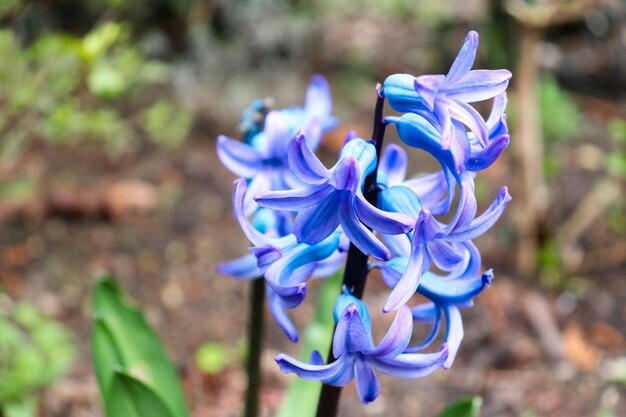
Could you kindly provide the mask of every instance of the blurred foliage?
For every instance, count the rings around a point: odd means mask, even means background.
[[[478,417],[482,407],[483,401],[481,397],[476,396],[474,397],[466,397],[458,399],[452,403],[446,406],[436,417]]]
[[[73,360],[75,352],[73,342],[68,331],[57,322],[46,317],[33,305],[23,302],[13,304],[6,295],[0,293],[0,413],[7,417],[35,417],[37,413],[37,391],[53,383],[67,371]]]
[[[231,349],[217,343],[211,342],[205,342],[197,351],[195,357],[196,364],[201,371],[210,374],[217,374],[221,372],[232,362],[233,358],[231,354]]]
[[[100,389],[104,401],[107,417],[187,417],[188,413],[179,379],[157,334],[148,324],[141,311],[129,303],[117,282],[107,275],[101,275],[93,295],[94,327],[92,341],[93,360]]]
[[[150,58],[131,39],[129,27],[121,23],[104,22],[82,37],[50,32],[25,48],[21,48],[14,32],[8,29],[0,30],[0,100],[3,110],[0,114],[0,136],[4,137],[0,145],[0,154],[9,157],[20,151],[35,139],[61,144],[98,143],[114,158],[133,144],[138,131],[143,131],[147,139],[158,145],[173,147],[180,146],[184,141],[193,121],[191,112],[164,100],[148,106],[143,102],[148,87],[155,87],[165,84],[169,77],[170,69],[168,65]]]
[[[538,87],[541,124],[543,135],[548,144],[555,143],[562,143],[576,136],[580,131],[583,119],[583,115],[569,93],[560,87],[556,80],[552,76],[545,74],[540,79]]]

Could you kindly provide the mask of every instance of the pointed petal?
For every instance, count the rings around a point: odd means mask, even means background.
[[[500,123],[501,119],[504,114],[508,100],[506,91],[495,97],[493,102],[491,111],[486,123],[491,133],[493,127]]]
[[[217,154],[221,162],[232,172],[236,175],[245,178],[252,178],[260,169],[262,161],[262,157],[258,151],[247,144],[234,140],[220,134],[217,139]]]
[[[492,140],[491,140],[487,147],[486,147],[481,151],[470,155],[466,164],[466,169],[473,171],[479,171],[488,168],[499,157],[501,153],[508,145],[510,141],[510,138],[508,134],[504,134]]]
[[[266,296],[269,308],[276,322],[292,343],[298,343],[298,332],[286,313],[285,307],[280,297],[269,287],[267,287]]]
[[[407,162],[407,155],[404,149],[394,144],[391,144],[386,146],[382,154],[378,170],[379,182],[380,182],[388,186],[400,185],[406,176]]]
[[[446,317],[447,325],[445,340],[449,347],[449,355],[443,364],[443,368],[447,369],[451,367],[462,341],[464,334],[461,315],[459,309],[451,305],[444,305],[443,309]]]
[[[265,126],[264,130],[267,141],[267,153],[266,158],[278,161],[285,162],[287,154],[288,145],[292,138],[292,134],[290,131],[286,114],[281,111],[270,111],[265,118]]]
[[[447,238],[454,241],[462,241],[474,239],[476,237],[481,235],[490,228],[492,227],[502,214],[511,197],[508,191],[507,187],[503,187],[494,201],[486,211],[478,217],[474,219],[465,227],[460,228],[447,236]]]
[[[406,304],[408,300],[412,297],[418,287],[421,276],[422,275],[424,259],[424,249],[423,245],[419,245],[414,247],[408,264],[400,280],[396,285],[390,294],[383,307],[383,312],[386,313],[390,311],[396,310]]]
[[[408,233],[414,228],[415,220],[405,214],[386,211],[381,210],[367,202],[361,192],[357,192],[354,201],[354,207],[358,219],[368,226],[377,231],[384,234],[391,234],[391,235]]]
[[[477,139],[483,146],[487,146],[489,136],[487,126],[483,118],[478,111],[468,104],[458,101],[445,98],[440,101],[444,102],[449,110],[451,118],[460,122],[467,126]]]
[[[474,31],[470,31],[467,35],[463,45],[451,67],[446,77],[445,84],[448,85],[455,83],[465,77],[472,67],[475,59],[476,51],[478,47],[479,39],[478,33]]]
[[[290,190],[268,191],[257,194],[254,199],[260,206],[270,208],[276,210],[287,210],[294,211],[311,207],[320,204],[333,190],[333,188],[326,183],[305,188]]]
[[[438,352],[427,354],[401,354],[392,359],[382,358],[372,358],[372,362],[377,369],[386,374],[400,378],[419,378],[428,375],[441,367],[448,355],[448,347],[444,344]]]
[[[385,336],[379,345],[373,350],[365,355],[380,358],[393,358],[405,350],[410,341],[413,328],[413,319],[410,308],[404,305],[397,313],[393,322]]]
[[[374,348],[372,340],[371,329],[365,323],[356,304],[352,302],[344,311],[336,327],[333,339],[333,354],[335,358],[339,358],[343,354],[347,352],[363,352],[372,350]]]
[[[378,396],[380,392],[380,386],[373,367],[367,360],[361,359],[357,359],[354,366],[357,392],[362,403],[367,404],[375,400]]]
[[[316,74],[312,78],[307,90],[304,106],[305,111],[311,116],[318,118],[321,120],[331,115],[332,109],[332,99],[328,82],[322,75]]]
[[[339,218],[343,231],[353,244],[359,248],[365,254],[380,260],[390,260],[391,254],[384,244],[377,239],[374,234],[363,225],[357,218],[348,195],[339,207]]]
[[[324,365],[324,360],[321,354],[318,350],[313,350],[311,353],[310,357],[309,362],[311,365]]]
[[[255,213],[255,211],[259,209],[258,205],[254,199],[254,197],[262,192],[270,191],[272,187],[270,179],[267,174],[265,170],[260,170],[251,180],[248,185],[245,197],[243,202],[244,208],[244,213],[249,216]]]
[[[316,380],[331,384],[344,372],[347,364],[352,365],[349,361],[344,358],[340,358],[329,364],[325,365],[303,363],[285,354],[281,353],[275,357],[275,360],[282,372],[287,373],[294,373],[303,379],[312,380]]]
[[[434,239],[426,245],[430,257],[438,268],[444,271],[451,271],[460,263],[465,259],[465,251],[459,249],[441,239]]]
[[[260,277],[262,275],[260,270],[257,265],[257,258],[252,254],[246,254],[246,255],[231,261],[218,264],[217,271],[222,274],[241,279],[252,279]]]
[[[297,134],[289,145],[288,154],[289,165],[295,175],[302,181],[311,184],[319,184],[325,181],[329,177],[330,173],[315,155],[307,143],[302,131]]]
[[[512,75],[510,71],[504,69],[500,70],[478,70],[470,71],[467,75],[453,85],[447,84],[439,90],[445,92],[446,96],[462,102],[469,103],[481,101],[489,99],[503,93],[506,89]]]
[[[490,285],[493,278],[493,272],[489,270],[483,274],[468,278],[462,278],[447,280],[432,273],[428,272],[423,275],[418,291],[421,294],[437,303],[448,304],[466,304]]]

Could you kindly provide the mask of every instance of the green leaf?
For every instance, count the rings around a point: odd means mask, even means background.
[[[100,388],[108,411],[111,407],[116,386],[114,380],[120,372],[140,380],[148,387],[164,402],[174,417],[188,417],[183,392],[178,377],[156,332],[149,326],[140,310],[129,304],[117,283],[111,277],[105,276],[97,283],[93,298],[93,305],[95,321],[93,337],[93,359]],[[117,417],[122,414],[107,414],[111,417]]]
[[[478,417],[483,402],[482,398],[478,396],[472,397],[465,397],[458,399],[449,405],[436,416],[438,417]]]
[[[109,394],[109,400],[106,404],[107,415],[113,417],[174,417],[168,407],[160,397],[147,385],[132,376],[120,371],[114,373]]]
[[[5,417],[36,417],[38,409],[36,397],[32,395],[24,395],[17,400],[11,401],[7,403],[2,405],[1,410]]]
[[[219,373],[227,367],[231,361],[227,348],[217,343],[207,342],[202,345],[198,350],[195,357],[198,368],[204,372],[210,374],[215,374]]]

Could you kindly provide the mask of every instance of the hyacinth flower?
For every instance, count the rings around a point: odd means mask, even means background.
[[[366,226],[385,234],[402,234],[412,229],[413,220],[403,214],[386,212],[370,204],[364,197],[362,191],[365,178],[375,167],[377,158],[375,148],[371,143],[359,138],[348,141],[342,149],[339,161],[330,169],[326,169],[310,148],[303,135],[299,133],[289,145],[288,158],[293,173],[309,187],[290,190],[267,192],[258,194],[255,199],[260,206],[278,210],[298,211],[294,224],[293,231],[298,241],[310,244],[316,244],[327,238],[340,226],[347,237],[353,243],[364,253],[382,260],[389,259],[391,254]]]
[[[399,186],[393,186],[382,191],[379,195],[379,206],[385,210],[402,212],[417,219],[413,232],[406,236],[391,237],[387,238],[388,246],[393,250],[396,257],[407,261],[402,276],[394,287],[383,308],[384,312],[395,310],[406,304],[418,288],[423,273],[427,271],[433,263],[440,269],[444,271],[453,271],[465,260],[467,252],[467,246],[462,243],[468,241],[482,234],[492,226],[501,215],[511,198],[506,187],[502,189],[490,207],[481,216],[475,217],[474,207],[470,207],[471,214],[463,213],[466,208],[461,205],[452,223],[453,227],[443,225],[433,217],[429,210],[422,207],[417,195],[407,187]],[[402,264],[396,260],[395,265]]]
[[[249,214],[257,208],[252,199],[257,192],[288,189],[302,185],[287,166],[287,152],[288,144],[296,133],[301,130],[306,131],[309,144],[314,150],[319,145],[323,133],[336,126],[336,119],[331,115],[332,103],[328,83],[323,77],[318,75],[313,77],[307,91],[304,107],[294,107],[269,112],[264,120],[264,129],[253,136],[245,133],[246,140],[242,142],[223,135],[218,136],[217,151],[221,162],[234,174],[250,181],[250,192],[246,204],[246,212]],[[258,124],[252,123],[251,127],[258,129]]]
[[[413,318],[410,310],[407,306],[399,310],[389,330],[381,342],[375,347],[372,336],[371,321],[366,305],[360,300],[350,295],[344,294],[336,301],[335,316],[338,320],[333,339],[332,350],[335,361],[325,365],[319,352],[314,351],[311,357],[310,363],[303,363],[285,354],[278,354],[275,359],[282,372],[294,373],[304,379],[317,380],[333,386],[343,386],[355,379],[359,398],[364,403],[372,402],[379,396],[380,388],[376,373],[377,371],[400,378],[417,378],[425,376],[442,367],[448,356],[448,349],[445,343],[437,353],[403,353],[410,341],[413,328]]]
[[[497,96],[505,91],[512,75],[509,70],[472,70],[478,45],[478,33],[470,30],[461,49],[447,75],[424,75],[416,77],[406,74],[394,74],[385,80],[384,94],[392,108],[400,112],[417,113],[441,132],[443,149],[451,148],[455,132],[455,123],[468,127],[484,148],[489,144],[488,129],[483,118],[469,103],[487,100]]]
[[[270,308],[278,324],[292,341],[298,341],[298,334],[285,312],[285,308],[296,308],[306,297],[306,281],[313,276],[329,276],[338,270],[344,262],[343,254],[347,249],[346,241],[342,237],[341,232],[337,231],[315,245],[297,242],[293,234],[281,237],[270,236],[262,233],[250,223],[244,212],[244,202],[247,190],[247,185],[245,179],[238,179],[235,183],[233,194],[233,204],[236,217],[244,233],[253,245],[248,256],[217,266],[220,272],[241,278],[252,278],[264,275],[269,288],[267,294]],[[246,271],[245,275],[237,272]]]

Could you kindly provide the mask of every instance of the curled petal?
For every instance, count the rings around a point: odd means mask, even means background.
[[[361,360],[357,359],[354,366],[357,392],[362,403],[367,404],[375,400],[378,396],[380,392],[380,386],[372,365],[366,360]]]
[[[450,368],[454,360],[461,343],[464,335],[461,315],[459,310],[457,307],[450,305],[444,305],[443,308],[447,323],[447,328],[445,340],[449,347],[449,354],[442,366],[446,369]]]
[[[351,202],[345,199],[340,208],[339,218],[343,231],[353,244],[361,250],[365,254],[380,260],[390,260],[391,254],[384,244],[377,239],[372,232],[365,227],[357,218],[354,212]]]
[[[374,366],[383,373],[400,378],[417,378],[425,376],[433,372],[441,367],[448,356],[448,348],[446,344],[443,344],[440,350],[436,353],[424,354],[411,353],[401,354],[393,358],[372,358]]]
[[[217,140],[217,154],[221,162],[234,174],[244,178],[252,178],[257,174],[262,164],[262,156],[258,151],[249,145],[229,138],[220,134]]]
[[[507,187],[503,187],[498,194],[498,196],[486,211],[478,217],[474,219],[465,227],[460,228],[451,233],[447,237],[448,239],[454,241],[462,241],[469,240],[481,235],[495,224],[503,212],[511,198],[509,193]]]
[[[398,312],[393,322],[385,336],[379,345],[373,350],[365,354],[368,356],[374,356],[380,358],[393,358],[405,350],[410,341],[413,328],[413,320],[411,312],[408,306],[403,306]]]
[[[325,181],[331,173],[327,170],[323,165],[307,144],[306,140],[302,131],[294,137],[289,146],[288,151],[288,155],[289,165],[295,175],[302,181],[311,184],[319,184]]]
[[[488,142],[488,130],[485,121],[478,111],[468,104],[458,101],[445,98],[440,100],[448,107],[451,117],[467,126],[483,146],[487,146]]]
[[[490,285],[493,275],[491,271],[485,273],[471,278],[463,278],[448,280],[443,279],[435,274],[428,272],[423,275],[418,291],[419,293],[436,302],[442,303],[459,304],[466,304],[473,298]]]
[[[473,171],[479,171],[485,169],[494,163],[501,153],[508,145],[510,141],[510,138],[508,134],[503,134],[491,141],[482,151],[471,154],[466,164],[466,169]]]
[[[396,310],[403,306],[413,295],[418,287],[423,270],[424,258],[424,249],[422,244],[417,247],[413,248],[413,252],[410,257],[409,262],[402,276],[390,294],[383,307],[383,312],[386,313],[390,311]]]
[[[300,305],[304,299],[306,295],[306,285],[302,283],[292,286],[284,286],[279,283],[273,281],[267,280],[269,286],[280,298],[283,305],[287,308],[293,309]]]
[[[397,213],[381,210],[369,203],[359,191],[354,198],[354,206],[357,217],[364,223],[375,230],[385,234],[391,234],[391,235],[408,233],[414,228],[415,220],[408,216],[401,213]]]
[[[342,357],[327,365],[319,364],[309,364],[298,361],[287,355],[280,353],[274,359],[283,373],[294,373],[304,379],[321,381],[328,384],[335,385],[336,382],[348,368],[352,368],[352,362]]]
[[[416,311],[415,307],[412,310],[413,316],[415,320],[419,320],[422,318],[427,318],[427,320],[421,320],[424,321],[432,322],[431,332],[426,336],[423,340],[417,344],[408,347],[405,351],[405,353],[415,353],[420,351],[428,347],[434,341],[440,331],[442,319],[441,309],[432,303],[426,303],[432,305],[432,317],[427,317],[424,315],[419,315],[423,312]]]
[[[261,272],[257,265],[257,258],[252,254],[248,254],[231,261],[218,264],[217,268],[218,272],[235,278],[246,279],[253,279],[261,276]]]
[[[298,332],[286,313],[285,306],[283,303],[281,298],[269,286],[266,292],[266,296],[269,308],[276,322],[292,343],[298,343]]]

